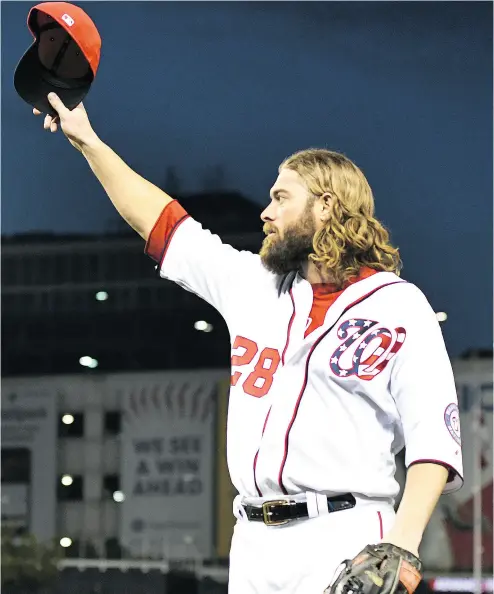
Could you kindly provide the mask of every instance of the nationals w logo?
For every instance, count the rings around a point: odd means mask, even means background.
[[[372,330],[379,322],[363,319],[354,319],[344,321],[338,329],[337,336],[345,341],[335,351],[330,359],[330,366],[333,373],[339,377],[345,377],[356,376],[363,380],[371,380],[384,370],[387,365],[400,349],[406,339],[406,330],[400,326],[394,330],[395,338],[389,329],[382,327]]]

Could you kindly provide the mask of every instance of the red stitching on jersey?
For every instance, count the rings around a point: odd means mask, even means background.
[[[283,483],[282,477],[288,454],[289,439],[289,435],[297,415],[301,400],[305,391],[308,380],[308,370],[310,359],[316,347],[336,325],[342,317],[346,314],[348,310],[374,294],[374,293],[383,288],[390,285],[402,283],[407,281],[394,281],[380,286],[379,286],[350,304],[344,309],[338,318],[329,329],[324,332],[316,341],[311,348],[307,356],[304,375],[304,379],[301,390],[297,399],[292,417],[287,429],[285,436],[285,440],[284,455],[280,467],[278,478],[278,483],[281,490],[285,495],[289,495]]]
[[[283,366],[285,362],[284,358],[289,344],[291,328],[295,317],[296,310],[295,305],[292,288],[289,291],[292,302],[293,307],[293,311],[291,316],[287,330],[287,338],[286,342],[285,347],[282,354],[282,364]]]
[[[259,448],[254,456],[253,467],[254,483],[259,496],[262,497],[262,494],[259,487],[257,483],[256,476],[256,471],[257,461],[259,452]]]
[[[259,452],[259,448],[255,455],[253,465],[254,481],[256,489],[260,497],[262,496],[261,490],[258,486],[256,478],[256,471],[257,461]],[[271,410],[272,406],[273,405],[271,405],[266,416],[262,431],[261,438],[264,433]]]
[[[378,511],[377,514],[379,519],[380,535],[380,539],[384,538],[383,537],[383,525],[382,516],[380,511]]]

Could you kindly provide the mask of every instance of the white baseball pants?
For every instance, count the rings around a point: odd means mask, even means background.
[[[331,583],[336,571],[343,560],[353,558],[368,544],[377,544],[390,529],[394,521],[395,513],[391,504],[357,500],[355,508],[295,521],[281,526],[267,526],[261,522],[253,522],[241,517],[237,499],[233,509],[237,518],[230,551],[229,594],[323,594],[325,588]]]

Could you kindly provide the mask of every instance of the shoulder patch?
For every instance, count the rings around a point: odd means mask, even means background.
[[[458,407],[456,403],[450,403],[446,408],[444,414],[444,418],[446,426],[449,432],[457,444],[461,445],[461,437],[460,424],[459,411]]]

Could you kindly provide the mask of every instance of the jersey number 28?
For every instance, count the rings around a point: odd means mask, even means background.
[[[269,391],[273,382],[273,377],[280,363],[280,355],[278,351],[272,348],[267,347],[262,350],[257,359],[254,369],[244,380],[242,386],[245,393],[254,397],[260,398],[266,395]],[[241,336],[237,336],[232,347],[233,351],[243,351],[241,355],[236,354],[232,355],[231,362],[232,367],[237,367],[251,364],[258,352],[258,345],[253,341]],[[236,370],[231,377],[231,385],[235,386],[242,376],[242,372]]]

